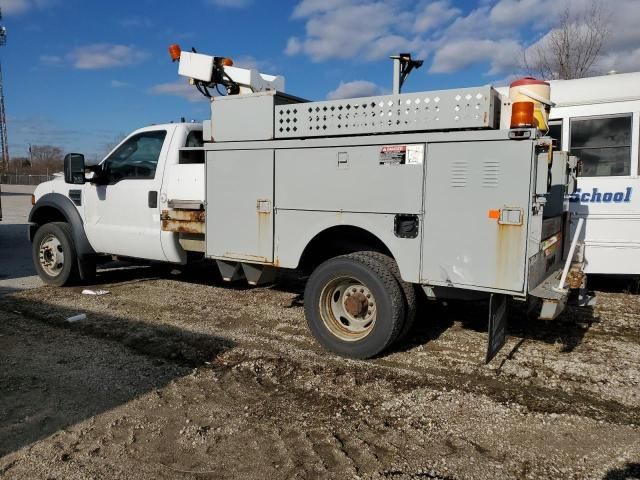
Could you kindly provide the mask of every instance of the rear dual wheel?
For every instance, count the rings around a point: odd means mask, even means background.
[[[418,301],[415,286],[408,282],[404,281],[401,277],[400,271],[396,262],[393,258],[380,252],[370,251],[362,251],[355,254],[357,256],[363,256],[372,258],[385,265],[395,278],[402,290],[405,308],[405,317],[403,325],[398,334],[396,341],[402,341],[409,333],[414,325],[417,314],[417,305]]]
[[[407,309],[407,302],[402,288],[395,276],[389,263],[372,252],[360,252],[330,259],[317,267],[308,280],[305,292],[305,313],[310,330],[320,344],[329,350],[344,356],[362,359],[374,357],[386,349],[397,339],[405,324]]]

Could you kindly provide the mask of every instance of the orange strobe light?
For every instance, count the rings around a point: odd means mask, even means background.
[[[181,51],[181,47],[177,44],[173,44],[168,47],[168,49],[169,53],[172,60],[174,62],[180,59]]]
[[[531,128],[535,126],[534,119],[534,102],[516,102],[512,104],[511,128]]]
[[[222,61],[223,66],[225,66],[229,67],[233,66],[233,60],[230,58],[224,58]]]

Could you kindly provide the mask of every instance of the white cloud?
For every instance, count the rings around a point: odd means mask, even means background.
[[[381,94],[382,90],[379,86],[371,82],[362,80],[355,80],[357,81],[345,82],[341,82],[337,88],[327,94],[327,100],[335,100],[347,98],[367,97]]]
[[[250,55],[245,55],[243,56],[233,57],[234,66],[241,68],[250,69],[254,69],[264,73],[265,72],[272,72],[275,70],[275,66],[270,61],[266,60],[261,60],[254,57]]]
[[[602,56],[594,67],[602,73],[612,70],[623,72],[640,71],[640,27],[640,6],[637,0],[616,0],[615,7],[611,1],[611,18],[612,26],[609,39],[605,45]]]
[[[165,95],[181,97],[191,102],[200,102],[206,99],[194,86],[181,79],[174,82],[164,83],[152,86],[149,90],[149,93],[156,95]]]
[[[636,28],[640,21],[640,11],[637,0],[617,0],[614,8],[610,6],[610,33],[599,58],[592,68],[592,74],[603,74],[611,70],[622,72],[640,71],[640,29]],[[572,14],[578,19],[592,5],[590,1],[584,0],[572,0]],[[531,58],[532,53],[537,46],[542,44],[551,31],[547,30],[537,41],[530,43],[526,49],[528,57]],[[564,7],[565,2],[553,2],[549,0],[542,0],[547,3],[549,8],[554,8],[560,13]]]
[[[254,0],[208,0],[208,3],[215,6],[226,8],[244,8],[252,4]]]
[[[32,6],[30,0],[2,0],[0,3],[0,7],[4,15],[14,15],[23,13],[29,10]]]
[[[448,0],[443,0],[427,3],[422,9],[417,12],[413,29],[417,32],[426,32],[442,25],[460,14],[462,12],[457,8],[453,7]]]
[[[23,14],[33,9],[43,9],[55,3],[55,0],[0,0],[0,7],[3,15],[7,15],[7,16]]]
[[[339,8],[342,4],[347,3],[343,0],[302,0],[295,8],[291,18],[304,18],[318,13],[322,13]]]
[[[538,9],[541,7],[540,0],[502,0],[497,2],[495,6],[490,11],[489,16],[489,20],[495,25],[511,28],[528,23],[537,16]],[[550,11],[547,9],[545,17],[549,20],[553,18]],[[549,8],[545,4],[543,8]]]
[[[452,73],[475,64],[479,64],[487,62],[491,64],[490,74],[498,74],[518,66],[521,58],[521,47],[519,43],[511,40],[500,41],[488,40],[466,39],[453,42],[448,42],[436,51],[430,69],[430,73]]]
[[[376,60],[401,51],[411,51],[417,59],[432,56],[429,71],[433,73],[452,73],[473,65],[486,65],[487,75],[504,77],[520,71],[523,50],[543,38],[568,5],[577,18],[591,6],[594,0],[484,0],[477,2],[477,6],[463,13],[452,0],[419,1],[399,0],[300,0],[294,8],[291,17],[293,21],[305,21],[304,35],[289,38],[285,50],[286,55],[305,55],[318,62],[333,59],[347,59]],[[640,43],[640,9],[639,0],[618,0],[606,4],[606,0],[599,0],[611,13],[612,28],[609,40],[596,67],[599,72],[612,68],[621,71],[640,70],[640,61],[637,50]]]
[[[153,22],[149,18],[143,17],[139,17],[133,16],[135,17],[127,17],[120,20],[119,23],[122,27],[129,28],[150,28],[154,26]]]
[[[302,50],[302,44],[298,38],[296,37],[290,37],[288,40],[287,45],[285,50],[285,54],[290,55],[295,55],[301,52]]]
[[[294,37],[289,38],[285,52],[289,55],[304,53],[316,62],[334,58],[344,59],[358,57],[372,60],[381,58],[399,50],[407,50],[414,45],[413,38],[407,37],[404,26],[412,24],[413,18],[411,12],[399,10],[396,5],[397,1],[391,0],[384,1],[378,0],[304,0],[295,7],[292,18],[305,20],[305,37],[301,39]]]
[[[592,0],[498,0],[490,4],[484,4],[451,22],[434,41],[435,52],[430,70],[434,73],[452,73],[473,64],[489,64],[488,75],[498,75],[517,73],[520,69],[523,49],[529,51],[547,35],[552,24],[569,5],[573,16],[578,20],[593,5]],[[612,69],[627,71],[640,69],[640,61],[636,53],[640,40],[640,30],[636,27],[640,21],[640,11],[637,0],[619,0],[614,3],[602,3],[611,13],[611,34],[594,71],[603,72]],[[531,28],[538,34],[531,39]]]
[[[147,53],[132,46],[112,44],[93,44],[76,48],[67,55],[67,59],[71,62],[74,68],[86,70],[102,69],[125,66],[140,63],[149,57]]]
[[[131,83],[118,80],[114,80],[111,80],[110,85],[114,88],[126,88],[132,86],[132,84]]]
[[[52,55],[41,55],[39,58],[41,63],[45,65],[51,66],[60,65],[63,61],[63,60],[60,56]]]

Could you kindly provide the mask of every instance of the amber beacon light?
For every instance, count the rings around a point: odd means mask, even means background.
[[[172,60],[174,62],[180,59],[181,51],[181,47],[177,44],[173,44],[168,47],[168,49],[169,53]]]
[[[522,101],[524,102],[517,102],[513,103],[512,108],[511,123],[510,128],[530,128],[534,127],[534,102]]]

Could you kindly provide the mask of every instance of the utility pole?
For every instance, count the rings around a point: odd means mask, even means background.
[[[0,165],[4,171],[8,171],[9,165],[9,158],[7,134],[7,125],[5,108],[4,97],[4,92],[1,65],[0,63]],[[6,27],[0,24],[0,46],[6,45],[7,37]],[[2,18],[1,9],[0,11],[0,21]]]

